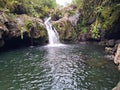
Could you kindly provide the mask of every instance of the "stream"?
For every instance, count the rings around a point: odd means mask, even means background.
[[[46,47],[42,46],[30,48],[30,47],[11,50],[4,52],[0,53],[0,90],[110,90],[114,87],[116,86],[120,79],[120,74],[117,70],[117,68],[114,64],[113,61],[106,60],[104,57],[104,48],[100,46],[96,45],[88,44],[68,44],[70,45],[66,45],[59,47]]]

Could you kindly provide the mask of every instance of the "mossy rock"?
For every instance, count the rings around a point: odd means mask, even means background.
[[[53,24],[56,29],[58,32],[61,40],[70,40],[68,41],[72,40],[75,40],[76,36],[76,33],[74,27],[70,22],[71,21],[66,20],[68,19],[63,18],[62,19],[58,21]]]
[[[46,30],[42,20],[38,18],[32,17],[30,17],[26,15],[21,15],[16,18],[19,30],[20,30],[21,34],[21,38],[24,38],[23,35],[26,31],[27,32],[29,37],[36,38],[38,38],[46,36]]]

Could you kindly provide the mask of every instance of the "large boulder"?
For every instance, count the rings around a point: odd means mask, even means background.
[[[44,23],[40,18],[27,16],[28,15],[19,15],[16,19],[18,27],[19,27],[20,31],[20,32],[24,34],[24,33],[28,33],[28,37],[29,36],[33,38],[38,38],[46,36],[46,30],[44,24]]]
[[[111,90],[120,90],[120,82],[119,82],[116,87],[115,87]]]
[[[118,65],[119,68],[118,68],[120,71],[120,44],[118,44],[117,50],[115,55],[114,62],[114,63]]]
[[[0,13],[0,47],[4,46],[4,42],[5,44],[4,39],[5,34],[7,34],[8,33],[8,29],[6,27],[3,23],[6,21],[2,19],[6,18],[4,16],[4,14]]]
[[[29,39],[27,38],[31,39],[32,37],[32,41],[34,38],[34,40],[38,40],[36,39],[43,41],[41,40],[46,40],[46,31],[45,26],[43,20],[39,19],[41,18],[35,17],[31,17],[27,15],[24,14],[20,15],[12,15],[14,14],[8,15],[2,12],[0,12],[0,47],[1,47],[10,40],[13,40],[19,38],[19,40],[22,39],[27,39],[25,38]]]
[[[53,26],[55,27],[59,34],[60,35],[60,39],[66,41],[71,41],[75,40],[76,37],[76,33],[73,23],[72,24],[68,16],[64,16],[64,17],[56,21],[53,21]]]
[[[8,20],[5,15],[4,13],[0,12],[0,39],[4,38],[3,37],[3,33],[4,34],[9,32],[5,25],[4,25]]]

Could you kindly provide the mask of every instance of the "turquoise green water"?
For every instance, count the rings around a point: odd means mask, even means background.
[[[118,82],[120,78],[120,75],[112,61],[109,61],[104,58],[104,55],[103,48],[99,46],[95,45],[85,45],[71,44],[73,45],[68,45],[60,47],[44,47],[24,48],[0,53],[0,90],[111,90]]]

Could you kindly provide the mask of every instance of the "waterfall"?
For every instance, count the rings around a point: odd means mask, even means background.
[[[51,46],[55,46],[60,45],[60,42],[58,33],[54,27],[52,25],[50,21],[51,19],[51,17],[49,17],[49,18],[44,21],[46,22],[44,22],[47,30],[49,42],[50,47]]]

